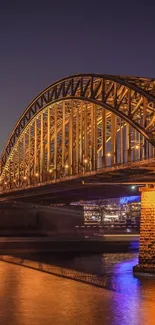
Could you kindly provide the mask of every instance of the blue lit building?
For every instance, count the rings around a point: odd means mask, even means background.
[[[84,221],[86,225],[103,225],[105,233],[139,233],[140,222],[141,204],[141,200],[140,196],[129,196],[127,197],[122,197],[118,199],[99,200],[91,201],[80,201],[78,204],[83,206],[84,210]]]

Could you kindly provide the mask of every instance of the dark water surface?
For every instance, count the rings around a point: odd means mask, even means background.
[[[39,259],[41,262],[52,263],[84,272],[89,272],[107,277],[109,285],[107,289],[100,288],[71,280],[65,279],[17,265],[10,264],[5,262],[0,261],[0,324],[17,325],[24,325],[31,324],[44,325],[48,324],[59,325],[80,325],[88,324],[91,325],[99,324],[116,325],[155,325],[155,278],[150,276],[139,278],[134,277],[132,273],[132,268],[137,262],[137,254],[111,254],[70,257],[65,256],[60,260],[60,256],[56,258],[48,255],[40,256],[33,256],[33,259]]]

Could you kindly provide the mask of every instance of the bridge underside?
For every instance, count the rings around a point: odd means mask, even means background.
[[[139,164],[133,168],[126,168],[118,170],[112,170],[102,173],[100,172],[93,175],[81,175],[81,177],[75,178],[70,179],[56,183],[46,184],[39,187],[34,187],[21,190],[18,191],[6,192],[0,195],[0,201],[7,200],[17,200],[29,202],[33,202],[45,204],[60,203],[69,203],[74,201],[83,200],[89,200],[101,198],[106,198],[119,197],[125,195],[130,195],[139,193],[138,190],[138,185],[134,190],[130,189],[132,184],[150,184],[155,184],[155,161],[151,160],[150,163],[148,162],[141,163],[141,167]]]

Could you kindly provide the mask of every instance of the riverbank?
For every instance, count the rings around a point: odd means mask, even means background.
[[[50,274],[61,277],[77,281],[82,282],[100,287],[109,289],[109,284],[108,277],[104,276],[101,276],[89,273],[81,272],[63,267],[58,266],[51,264],[47,264],[39,261],[35,261],[18,257],[12,256],[3,255],[1,256],[0,257],[0,261],[3,261],[9,263],[15,264],[17,265],[26,267]],[[116,290],[116,284],[112,282],[111,283],[111,290]],[[117,290],[118,292],[119,288],[117,285]]]

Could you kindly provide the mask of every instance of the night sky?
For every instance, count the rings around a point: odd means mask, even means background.
[[[33,98],[43,89],[56,80],[69,75],[78,73],[87,72],[155,77],[155,5],[153,0],[134,0],[129,1],[109,0],[95,0],[97,1],[86,0],[80,1],[70,0],[49,1],[45,0],[17,1],[0,0],[0,111],[1,115],[0,122],[0,151],[2,150],[9,134],[20,115]]]

